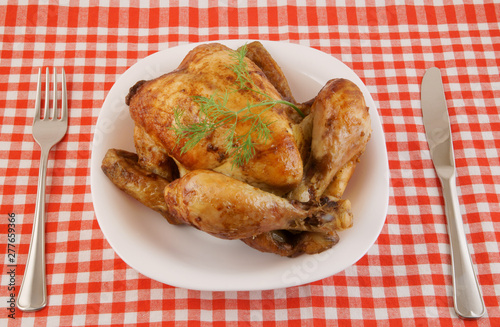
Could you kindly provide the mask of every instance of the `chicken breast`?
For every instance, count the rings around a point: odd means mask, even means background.
[[[265,141],[253,135],[254,155],[249,161],[241,166],[235,166],[225,147],[227,134],[232,132],[229,125],[224,125],[203,139],[189,151],[183,153],[182,148],[188,140],[179,138],[173,129],[175,125],[175,112],[182,112],[181,123],[190,124],[200,122],[200,104],[196,101],[197,97],[214,97],[225,103],[225,110],[237,111],[252,103],[259,103],[270,100],[263,93],[275,100],[281,100],[281,96],[258,67],[250,59],[244,58],[252,83],[247,83],[247,87],[257,91],[246,89],[234,89],[237,75],[231,68],[235,64],[234,51],[220,44],[211,43],[196,47],[185,58],[177,69],[172,72],[150,81],[141,81],[132,87],[127,98],[132,119],[148,134],[162,145],[168,155],[177,161],[188,170],[205,169],[215,170],[276,194],[283,194],[294,188],[302,180],[303,168],[302,161],[292,133],[291,123],[286,114],[286,104],[276,104],[270,109],[266,106],[252,107],[252,113],[260,113],[260,117],[269,127],[271,137]],[[248,132],[252,126],[252,122],[239,120],[234,131],[236,138]]]

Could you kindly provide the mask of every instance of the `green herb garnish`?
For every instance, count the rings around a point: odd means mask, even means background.
[[[225,150],[228,155],[233,158],[233,164],[241,166],[249,161],[255,154],[255,142],[265,142],[272,136],[269,127],[273,122],[264,121],[263,114],[277,104],[284,104],[290,106],[302,116],[305,116],[293,103],[283,100],[277,100],[263,92],[259,91],[253,82],[248,71],[246,63],[244,59],[247,51],[246,44],[237,51],[230,53],[235,63],[229,67],[237,76],[232,90],[226,90],[221,94],[215,91],[210,97],[198,96],[193,97],[193,101],[199,105],[199,122],[188,124],[182,122],[183,111],[178,108],[174,109],[174,119],[175,123],[173,129],[178,137],[177,141],[186,140],[180,152],[185,153],[193,148],[200,141],[224,125],[226,129],[224,134]],[[244,90],[248,90],[259,94],[266,99],[255,103],[248,102],[246,106],[236,111],[232,111],[226,107],[230,94]],[[236,135],[236,127],[238,122],[250,124],[248,131],[242,135]],[[265,107],[257,112],[251,110],[257,107]]]

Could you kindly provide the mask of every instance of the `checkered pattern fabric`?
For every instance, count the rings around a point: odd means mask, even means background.
[[[159,325],[175,321],[180,326],[196,325],[211,326],[358,326],[362,325],[399,326],[500,326],[500,198],[500,115],[500,5],[494,1],[424,1],[406,5],[404,1],[260,1],[137,1],[12,1],[0,5],[0,255],[1,274],[0,297],[0,325],[23,326]],[[138,60],[159,50],[182,44],[219,39],[257,39],[293,42],[316,48],[341,60],[355,71],[368,87],[378,107],[385,134],[391,174],[389,208],[386,223],[376,243],[356,264],[333,276],[303,286],[265,291],[237,292],[213,292],[188,290],[165,285],[137,273],[117,256],[104,237],[94,215],[90,186],[90,152],[94,127],[106,94],[120,75]],[[432,164],[422,122],[420,102],[420,84],[425,69],[433,66],[441,67],[449,111],[457,168],[457,190],[469,247],[487,307],[487,315],[476,321],[460,321],[453,309],[450,253],[440,184]],[[34,214],[40,152],[31,135],[37,68],[47,66],[65,67],[68,78],[70,117],[68,134],[50,153],[48,171],[46,241],[48,307],[29,314],[10,307],[10,301],[16,298],[25,268]],[[9,249],[15,250],[14,262],[10,261]],[[8,269],[14,263],[15,273]]]

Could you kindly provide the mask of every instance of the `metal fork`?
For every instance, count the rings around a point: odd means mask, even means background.
[[[61,140],[67,132],[68,118],[66,79],[64,68],[62,70],[62,99],[61,103],[62,111],[58,112],[57,104],[58,100],[57,95],[57,71],[54,67],[53,94],[53,100],[52,113],[49,112],[50,88],[49,73],[49,69],[46,67],[45,98],[45,105],[43,119],[41,116],[41,69],[39,69],[35,109],[35,114],[32,131],[34,139],[39,145],[41,150],[38,185],[33,228],[24,276],[18,296],[17,303],[17,307],[24,311],[34,311],[39,310],[45,307],[47,303],[46,276],[45,261],[45,192],[46,172],[48,157],[51,148]]]

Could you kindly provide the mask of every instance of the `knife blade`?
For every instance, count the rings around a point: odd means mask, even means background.
[[[456,173],[450,124],[448,112],[440,70],[434,66],[426,71],[422,80],[421,91],[421,103],[424,126],[432,160],[437,174],[440,180],[445,201],[445,209],[451,252],[454,308],[459,317],[467,319],[478,319],[486,312],[484,302],[476,275],[474,271],[472,260],[469,252],[463,225],[457,193],[455,177]]]

